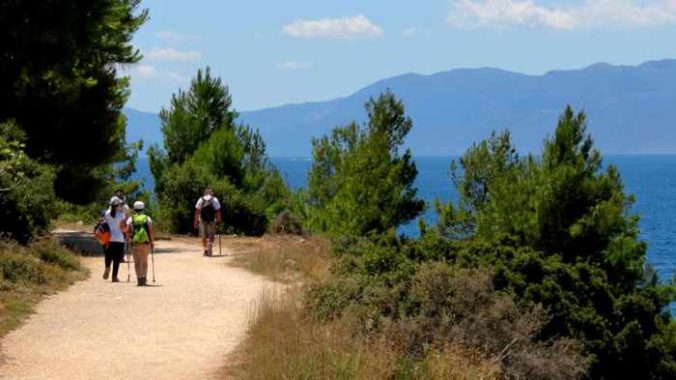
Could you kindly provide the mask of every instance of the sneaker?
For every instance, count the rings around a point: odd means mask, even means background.
[[[106,267],[103,274],[103,279],[106,280],[107,280],[109,275],[110,269],[110,267]]]
[[[112,281],[113,282],[119,282],[121,281],[117,278],[113,278]]]
[[[208,256],[208,250],[204,250],[204,251],[203,255],[206,256]]]

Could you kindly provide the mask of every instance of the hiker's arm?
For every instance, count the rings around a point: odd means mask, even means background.
[[[125,217],[125,219],[119,222],[119,227],[120,229],[127,238],[129,238],[129,229],[127,225],[127,220]]]
[[[196,208],[194,214],[194,228],[198,228],[199,226],[199,209]]]
[[[215,213],[215,221],[216,223],[220,223],[222,219],[221,212],[221,211],[219,208]]]
[[[122,226],[122,230],[125,236],[126,240],[130,240],[132,233],[132,225],[128,223],[127,222],[128,219],[125,220],[125,221],[121,223],[123,227]]]

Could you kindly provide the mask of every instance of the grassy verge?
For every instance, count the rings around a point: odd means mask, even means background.
[[[331,260],[330,246],[328,240],[318,237],[301,238],[293,236],[273,236],[258,238],[225,238],[224,243],[234,251],[235,257],[231,265],[242,267],[252,272],[262,274],[276,281],[284,283],[321,279],[326,276]]]
[[[250,335],[238,354],[238,360],[224,371],[224,378],[259,380],[279,378],[302,379],[497,379],[499,375],[499,366],[479,355],[458,346],[453,346],[429,351],[422,360],[411,361],[395,341],[384,336],[366,337],[355,333],[358,329],[356,321],[348,316],[332,321],[319,321],[307,315],[302,303],[297,298],[298,292],[277,293],[269,291],[262,294],[249,322]]]
[[[265,290],[251,312],[248,329],[249,335],[222,373],[222,378],[248,379],[270,379],[274,378],[307,379],[495,379],[500,376],[500,365],[482,354],[458,345],[431,348],[414,360],[410,356],[397,337],[392,334],[364,334],[359,315],[347,313],[338,318],[328,320],[316,318],[306,300],[307,288],[303,286],[291,286],[281,290]],[[228,239],[227,246],[236,252],[233,264],[285,283],[308,284],[325,281],[332,276],[329,269],[333,262],[330,244],[322,238],[266,237],[258,239],[246,238]]]
[[[44,296],[66,288],[78,280],[84,279],[87,275],[86,270],[80,266],[79,258],[75,255],[52,240],[48,239],[24,247],[10,241],[0,241],[0,338],[20,324],[32,311],[34,306]]]

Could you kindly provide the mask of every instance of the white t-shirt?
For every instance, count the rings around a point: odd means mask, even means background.
[[[206,196],[200,197],[197,202],[195,206],[196,209],[200,209],[205,206],[206,206],[207,202],[211,202],[215,210],[220,210],[221,207],[219,202],[217,198],[213,196],[207,195]]]
[[[111,242],[117,242],[124,243],[125,241],[124,235],[120,227],[120,223],[125,221],[126,217],[124,213],[119,210],[116,213],[114,219],[111,215],[111,211],[109,208],[106,212],[104,217],[110,229],[111,238]]]

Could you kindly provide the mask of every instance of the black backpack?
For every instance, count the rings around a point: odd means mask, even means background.
[[[213,204],[213,203],[212,199],[208,200],[207,200],[203,198],[202,199],[203,204],[200,210],[200,216],[202,221],[207,222],[214,222],[215,220],[216,210]]]

